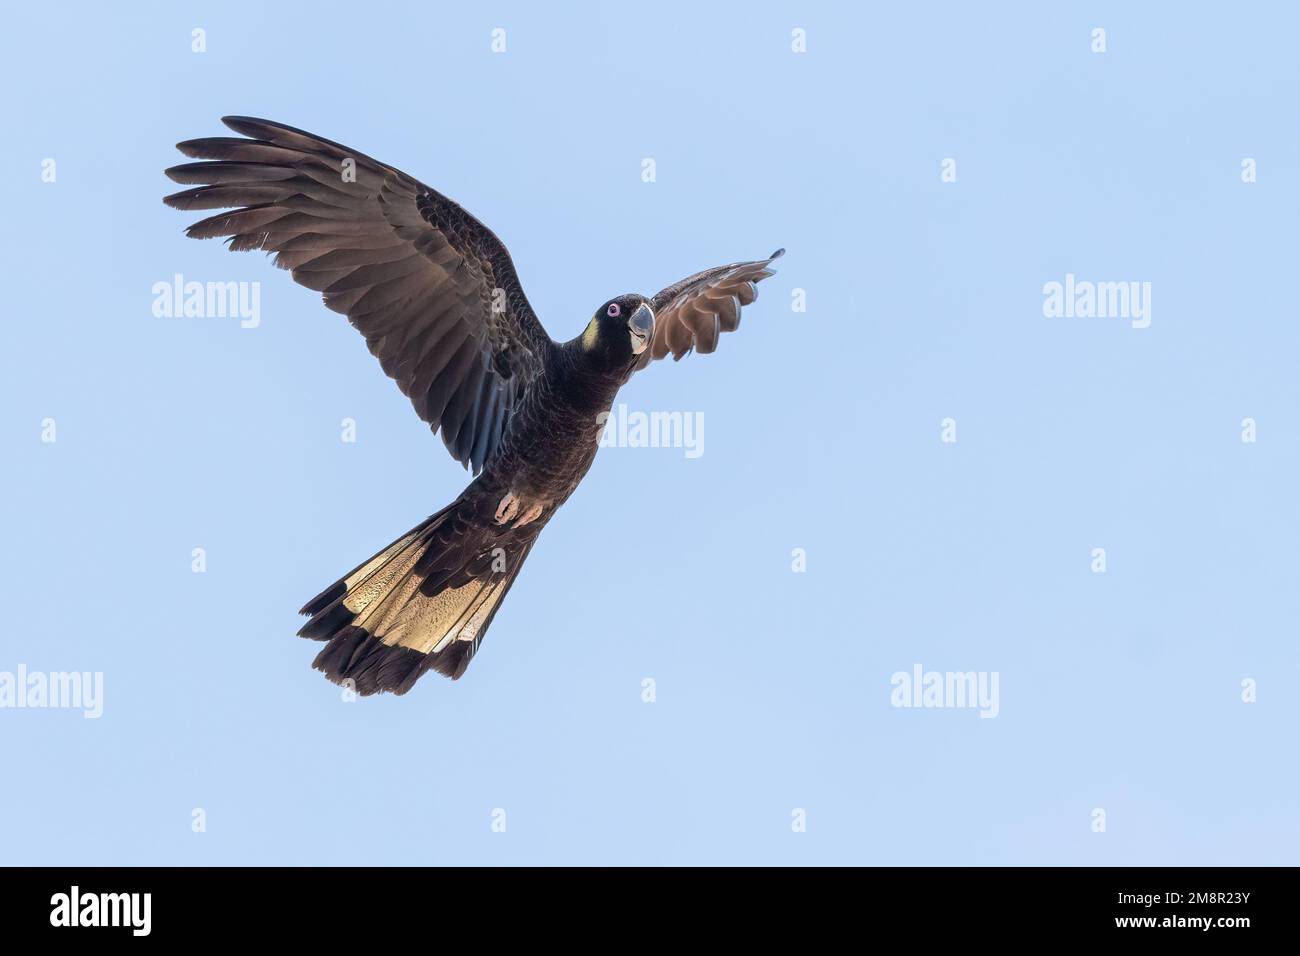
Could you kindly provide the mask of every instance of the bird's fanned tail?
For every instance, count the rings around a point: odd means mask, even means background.
[[[505,530],[484,519],[473,502],[463,498],[418,525],[310,601],[300,612],[311,616],[298,635],[327,642],[312,664],[332,681],[350,686],[363,696],[386,691],[402,695],[429,669],[456,680],[463,674],[522,565],[541,527],[529,527],[526,534]]]

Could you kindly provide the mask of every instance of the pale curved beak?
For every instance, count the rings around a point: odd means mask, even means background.
[[[628,324],[632,345],[632,351],[634,355],[639,355],[647,348],[653,335],[655,320],[654,313],[648,305],[644,303],[636,308],[629,318]]]

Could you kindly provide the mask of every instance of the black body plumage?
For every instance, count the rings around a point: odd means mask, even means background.
[[[574,491],[595,459],[602,417],[629,376],[655,358],[713,351],[721,332],[733,330],[776,256],[705,271],[667,288],[652,298],[630,293],[602,304],[579,337],[561,344],[550,339],[527,302],[505,247],[494,234],[454,202],[392,167],[313,134],[264,120],[229,116],[224,122],[246,138],[215,137],[179,143],[181,152],[201,160],[166,170],[173,181],[197,185],[164,200],[180,209],[231,209],[190,226],[192,238],[228,237],[231,250],[264,249],[363,333],[371,351],[456,458],[478,474],[459,497],[307,603],[302,636],[326,642],[313,664],[335,682],[349,682],[360,694],[407,691],[425,670],[461,677],[543,527]]]

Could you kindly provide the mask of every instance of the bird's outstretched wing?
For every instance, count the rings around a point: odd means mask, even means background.
[[[193,224],[186,233],[193,238],[228,237],[232,251],[260,249],[275,253],[276,264],[291,271],[296,282],[322,293],[326,307],[344,314],[365,337],[371,351],[458,461],[478,472],[492,455],[512,408],[542,368],[545,355],[553,344],[527,301],[506,248],[490,230],[454,202],[398,170],[341,145],[288,126],[248,117],[225,117],[223,123],[247,138],[215,137],[179,142],[178,149],[187,156],[208,161],[183,164],[165,171],[173,181],[199,186],[165,197],[166,204],[183,210],[232,209]]]
[[[736,263],[700,272],[666,288],[653,297],[652,306],[655,313],[655,325],[651,343],[634,366],[638,370],[670,353],[676,361],[693,349],[701,353],[711,353],[716,349],[721,333],[735,330],[739,327],[741,307],[752,303],[757,295],[756,283],[774,274],[769,265],[785,253],[780,249],[764,260]]]

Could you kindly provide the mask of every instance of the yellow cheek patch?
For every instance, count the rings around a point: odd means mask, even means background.
[[[589,324],[585,330],[582,337],[582,345],[585,350],[591,350],[595,348],[598,338],[598,324],[595,318]]]

